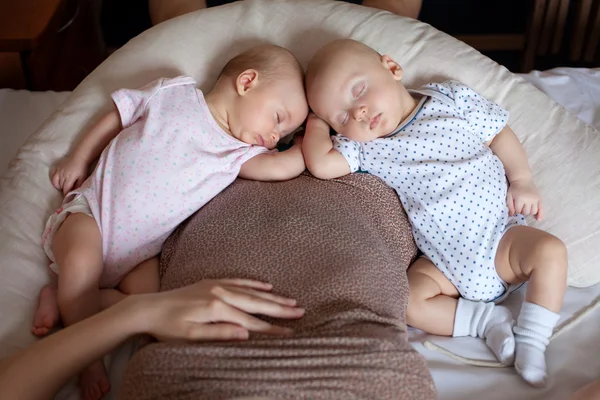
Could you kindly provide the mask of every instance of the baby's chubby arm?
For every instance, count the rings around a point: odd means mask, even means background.
[[[510,215],[518,214],[534,216],[538,220],[543,219],[543,208],[540,194],[532,179],[532,172],[529,166],[526,153],[522,145],[511,128],[507,124],[491,141],[486,143],[501,161],[505,169],[506,175],[510,184],[507,196],[507,203]]]
[[[239,176],[245,179],[261,181],[285,181],[297,177],[306,169],[302,152],[302,137],[297,135],[294,139],[294,145],[286,151],[274,153],[261,154],[254,157],[244,163],[241,168]]]
[[[55,188],[62,191],[65,195],[72,190],[80,186],[87,177],[87,172],[92,161],[98,158],[104,149],[119,132],[122,128],[120,114],[115,106],[111,111],[102,117],[91,129],[81,141],[68,156],[56,165],[51,172],[51,182]]]
[[[342,154],[333,148],[332,140],[329,135],[329,125],[318,117],[312,112],[308,118],[305,137],[302,146],[306,166],[311,174],[317,178],[322,179],[331,179],[350,174],[351,172],[350,166]]]

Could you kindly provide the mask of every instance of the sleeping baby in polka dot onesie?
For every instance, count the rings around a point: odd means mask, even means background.
[[[311,61],[307,71],[307,97],[314,114],[310,114],[302,147],[307,168],[316,177],[330,179],[358,171],[368,172],[380,178],[395,189],[411,222],[414,237],[422,255],[410,267],[407,273],[411,292],[407,312],[407,323],[430,333],[448,336],[470,336],[483,338],[500,362],[506,365],[514,364],[517,371],[530,384],[539,387],[546,385],[545,350],[558,319],[566,287],[567,256],[564,244],[554,236],[526,225],[524,216],[543,217],[543,206],[532,176],[524,149],[508,125],[508,112],[461,83],[454,81],[428,84],[417,90],[407,90],[402,83],[403,70],[395,61],[356,41],[339,39],[321,48]],[[527,280],[528,284],[526,298],[516,322],[508,309],[497,304]],[[330,127],[338,134],[330,137]]]
[[[112,94],[114,108],[96,124],[71,153],[51,174],[52,184],[66,195],[63,204],[48,220],[42,239],[44,249],[52,263],[50,267],[58,276],[58,290],[55,283],[42,289],[32,331],[38,336],[47,334],[60,317],[65,325],[71,325],[119,301],[128,294],[159,291],[158,257],[164,242],[177,226],[239,177],[253,180],[278,181],[294,178],[305,170],[299,139],[289,150],[282,152],[273,151],[279,139],[293,132],[304,122],[308,112],[301,66],[290,52],[278,46],[264,45],[248,50],[228,62],[212,90],[204,96],[190,76],[157,80],[140,89],[121,89]],[[103,361],[97,361],[82,372],[79,381],[83,399],[100,399],[110,388]],[[100,155],[98,163],[89,179],[86,174],[90,163]]]

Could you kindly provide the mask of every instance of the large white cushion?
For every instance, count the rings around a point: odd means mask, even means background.
[[[345,3],[322,0],[308,1],[247,0],[242,2],[190,14],[163,23],[137,37],[115,53],[91,74],[73,93],[70,98],[21,149],[17,161],[1,181],[0,196],[0,358],[34,340],[29,331],[38,291],[47,280],[46,258],[41,248],[40,237],[46,218],[60,204],[60,195],[50,184],[48,176],[50,166],[67,153],[77,138],[112,105],[108,94],[120,87],[138,87],[158,77],[188,74],[195,77],[202,89],[209,90],[224,63],[238,52],[262,41],[278,44],[293,50],[304,66],[320,46],[335,38],[348,37],[363,41],[380,52],[389,54],[404,66],[407,86],[414,87],[430,81],[440,81],[450,78],[461,81],[510,110],[510,123],[526,147],[538,183],[547,205],[546,221],[531,224],[555,234],[565,241],[569,249],[570,264],[569,283],[575,286],[586,286],[600,281],[599,255],[600,243],[600,139],[599,132],[579,121],[532,86],[466,45],[420,22]]]

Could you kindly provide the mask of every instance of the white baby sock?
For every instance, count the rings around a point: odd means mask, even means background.
[[[493,352],[498,360],[505,365],[511,365],[514,360],[515,352],[515,339],[513,333],[513,329],[514,321],[511,312],[506,308],[501,306],[497,306],[492,302],[488,303],[471,301],[459,298],[455,317],[453,337],[467,336],[478,337],[486,339],[486,344]]]
[[[514,330],[516,345],[516,353],[515,368],[525,381],[536,387],[544,387],[546,384],[547,373],[546,373],[545,350],[551,336],[554,328],[559,319],[559,315],[541,306],[524,301]]]

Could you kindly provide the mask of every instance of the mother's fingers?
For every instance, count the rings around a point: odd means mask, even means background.
[[[238,325],[230,323],[200,324],[198,323],[194,323],[189,326],[186,339],[189,340],[199,340],[203,341],[218,340],[244,340],[248,338],[249,334],[248,330]]]
[[[211,311],[212,315],[211,320],[214,322],[224,322],[238,325],[248,330],[248,331],[259,332],[268,334],[283,335],[292,333],[291,329],[273,325],[265,321],[263,321],[235,307],[224,302],[214,302]]]
[[[267,292],[259,291],[251,289],[239,288],[235,288],[234,291],[245,293],[267,300],[275,302],[279,304],[286,305],[291,307],[296,306],[297,301],[294,299],[288,298],[271,293]]]
[[[249,279],[222,279],[217,282],[230,285],[249,288],[268,291],[272,289],[272,285],[271,284]]]
[[[255,294],[240,291],[236,291],[221,287],[217,287],[212,290],[213,294],[229,305],[237,308],[242,311],[252,314],[260,314],[273,317],[282,318],[301,318],[304,314],[304,310],[300,308],[292,307],[275,302],[271,300],[259,297]]]

